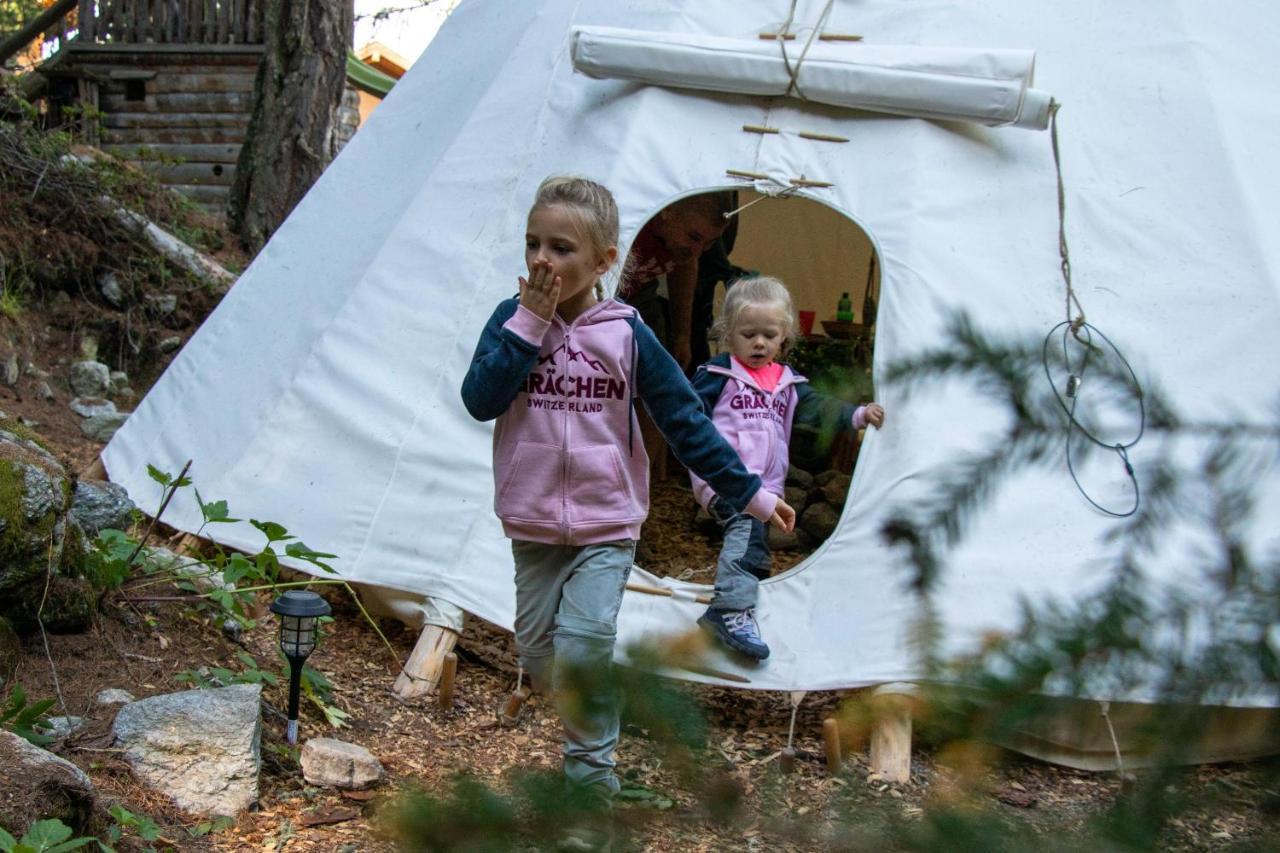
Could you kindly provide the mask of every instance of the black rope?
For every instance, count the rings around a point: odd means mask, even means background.
[[[1145,433],[1145,407],[1142,389],[1134,371],[1119,349],[1100,330],[1088,323],[1080,321],[1061,321],[1049,331],[1045,339],[1042,352],[1042,361],[1046,379],[1068,419],[1065,447],[1068,470],[1078,490],[1092,506],[1107,515],[1117,518],[1125,518],[1134,515],[1140,506],[1141,491],[1129,453]],[[1131,441],[1120,443],[1109,443],[1102,440],[1080,423],[1075,414],[1091,352],[1098,350],[1093,341],[1095,335],[1105,343],[1128,372],[1139,411],[1139,421],[1137,433]],[[1071,449],[1072,431],[1076,430],[1097,446],[1115,452],[1120,459],[1133,488],[1133,504],[1126,512],[1116,511],[1102,505],[1093,499],[1080,481],[1075,469]],[[1062,330],[1062,358],[1068,376],[1065,389],[1060,391],[1051,374],[1049,364],[1049,350],[1055,333]],[[1085,350],[1077,371],[1072,369],[1068,349],[1068,335],[1074,336]]]

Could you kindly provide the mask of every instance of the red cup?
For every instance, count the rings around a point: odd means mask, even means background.
[[[808,310],[800,310],[798,314],[799,323],[801,334],[805,336],[812,336],[815,319],[815,312]]]

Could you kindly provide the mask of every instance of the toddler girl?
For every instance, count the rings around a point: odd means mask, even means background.
[[[760,277],[740,279],[727,293],[721,317],[714,328],[725,351],[697,369],[692,384],[716,426],[738,451],[748,469],[760,475],[767,491],[782,494],[789,465],[788,444],[793,421],[798,413],[802,421],[826,399],[812,390],[805,379],[777,360],[795,335],[795,316],[789,292],[777,278]],[[727,646],[759,661],[768,657],[769,649],[762,639],[754,616],[759,580],[768,576],[769,551],[763,524],[728,505],[695,473],[691,474],[695,496],[724,530],[724,542],[718,560],[713,601],[698,622]],[[855,429],[883,425],[884,409],[874,402],[857,408],[846,404],[839,421]]]
[[[462,387],[463,404],[478,421],[496,419],[493,449],[496,512],[513,547],[516,589],[515,635],[521,662],[538,689],[551,688],[565,727],[564,767],[569,783],[608,797],[618,790],[613,755],[620,723],[613,690],[602,676],[611,664],[618,613],[641,525],[648,512],[648,459],[638,433],[634,402],[641,399],[681,461],[714,488],[725,510],[791,529],[795,512],[747,470],[707,417],[679,367],[628,305],[600,296],[599,280],[617,260],[618,212],[610,191],[595,182],[575,177],[551,177],[542,183],[528,217],[525,256],[528,278],[519,278],[519,296],[500,302],[484,328]],[[566,679],[572,679],[573,705],[569,705]]]

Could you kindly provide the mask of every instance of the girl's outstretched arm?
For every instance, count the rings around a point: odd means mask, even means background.
[[[462,399],[469,413],[479,421],[492,420],[504,413],[519,393],[520,385],[534,368],[541,342],[551,323],[519,305],[518,299],[511,298],[500,303],[491,316],[482,333],[462,386]]]

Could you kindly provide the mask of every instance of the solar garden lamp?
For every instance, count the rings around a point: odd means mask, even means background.
[[[298,721],[301,678],[304,662],[315,649],[317,634],[317,619],[332,612],[329,604],[315,592],[303,590],[287,590],[273,602],[269,609],[280,616],[280,647],[290,666],[290,682],[287,733],[287,742],[291,745],[297,744]]]

